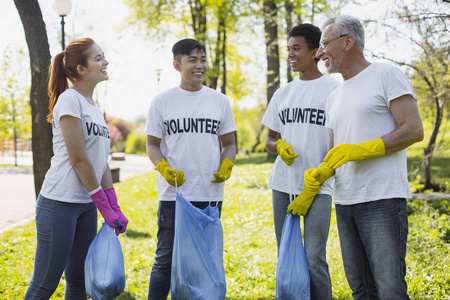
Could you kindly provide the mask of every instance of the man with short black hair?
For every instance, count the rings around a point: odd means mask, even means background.
[[[234,133],[237,129],[230,103],[226,96],[214,90],[202,85],[207,69],[205,47],[194,39],[182,39],[174,45],[172,51],[174,56],[173,67],[180,72],[181,80],[180,86],[168,90],[157,95],[151,104],[145,130],[147,137],[147,154],[159,172],[157,182],[159,197],[157,247],[150,277],[148,300],[166,300],[170,289],[172,256],[174,238],[176,186],[184,197],[196,207],[204,210],[210,203],[213,207],[217,203],[221,212],[224,189],[224,185],[220,184],[230,177],[236,152],[235,137]]]

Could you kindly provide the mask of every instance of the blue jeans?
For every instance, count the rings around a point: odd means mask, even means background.
[[[158,218],[157,247],[155,253],[155,260],[153,264],[150,276],[148,296],[148,300],[166,300],[170,289],[171,277],[172,255],[175,230],[175,211],[176,201],[159,201]],[[190,202],[194,206],[204,210],[209,204],[209,202]],[[219,217],[220,217],[222,206],[222,202],[218,202],[219,212]],[[215,206],[217,202],[212,202],[210,206]]]
[[[337,223],[345,272],[349,285],[353,292],[353,299],[381,299],[385,300],[394,299],[409,299],[405,278],[406,270],[405,260],[408,228],[408,224],[405,199],[386,199],[352,205],[336,205]]]
[[[307,214],[304,218],[304,244],[310,277],[311,287],[311,300],[323,300],[332,299],[332,291],[331,282],[328,265],[326,259],[326,245],[330,226],[331,210],[331,196],[327,195],[317,194]],[[275,190],[272,191],[274,225],[277,242],[277,249],[279,249],[283,226],[287,211],[287,208],[290,202],[289,198],[289,194]]]
[[[65,299],[87,299],[85,288],[84,275],[84,261],[89,247],[97,232],[97,209],[93,203],[81,204],[69,203],[51,200],[39,195],[37,202],[35,215],[36,223],[37,243],[34,266],[34,272],[24,299],[49,299],[56,289],[60,281],[63,270],[66,278]]]

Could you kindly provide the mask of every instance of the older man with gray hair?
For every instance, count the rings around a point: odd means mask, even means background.
[[[319,49],[316,56],[323,61],[329,73],[340,73],[345,81],[328,96],[326,111],[326,126],[332,130],[331,149],[320,166],[306,171],[304,178],[306,187],[312,190],[333,174],[328,170],[335,169],[334,199],[343,260],[346,276],[353,293],[354,299],[409,299],[405,278],[406,268],[405,258],[408,227],[406,208],[406,199],[411,197],[407,176],[406,153],[407,147],[423,139],[423,128],[414,93],[411,85],[404,74],[396,67],[386,64],[368,62],[364,56],[364,30],[360,22],[355,18],[343,15],[328,20],[324,25]],[[303,199],[298,199],[299,203],[292,203],[293,212]]]

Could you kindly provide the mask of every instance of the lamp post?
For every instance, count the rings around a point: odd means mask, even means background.
[[[65,26],[64,17],[71,11],[72,5],[70,0],[55,0],[53,4],[54,11],[61,17],[61,25],[62,29],[61,33],[62,37],[61,42],[63,52],[65,49],[65,43],[64,24]]]
[[[158,87],[157,85],[158,89],[158,93],[160,89],[160,84],[161,74],[163,70],[161,68],[157,68],[153,70],[156,72]]]

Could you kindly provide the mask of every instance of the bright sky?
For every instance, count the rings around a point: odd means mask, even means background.
[[[133,121],[139,116],[146,116],[151,101],[158,92],[179,84],[179,76],[172,66],[171,48],[176,39],[172,36],[162,43],[152,42],[137,34],[137,30],[129,27],[121,31],[116,28],[123,25],[129,9],[119,0],[72,0],[72,10],[65,19],[66,46],[73,39],[83,37],[92,37],[102,48],[109,62],[108,71],[110,76],[109,80],[99,84],[94,95],[98,100],[100,106],[107,114]],[[1,0],[0,5],[0,50],[2,54],[7,45],[16,50],[22,48],[28,52],[23,28],[16,8],[12,0]],[[61,19],[53,10],[53,0],[38,0],[45,22],[52,56],[61,51]],[[345,8],[342,13],[353,15],[361,19],[382,15],[389,0],[367,1],[367,5]],[[382,48],[391,50],[384,42],[384,36],[366,36],[366,49],[378,49]],[[155,69],[163,69],[158,87]],[[320,28],[326,16],[317,16],[317,24]],[[257,71],[261,80],[265,84],[265,78],[262,73]],[[284,51],[286,46],[280,44],[280,51]],[[265,49],[262,41],[260,49]],[[264,52],[257,57],[263,58]],[[400,49],[404,53],[405,47]]]
[[[142,36],[138,36],[135,29],[128,28],[120,32],[116,28],[124,24],[124,20],[128,13],[128,8],[119,0],[72,0],[72,10],[65,19],[66,46],[73,39],[83,37],[92,37],[103,50],[109,62],[108,71],[110,79],[99,84],[94,95],[98,100],[100,106],[107,114],[133,121],[139,115],[146,116],[151,101],[158,92],[179,84],[179,76],[172,66],[171,46],[177,40],[169,40],[163,44],[155,44],[147,40]],[[12,0],[2,1],[0,3],[0,26],[1,30],[0,53],[8,46],[15,50],[22,48],[28,53],[23,27],[17,10]],[[53,0],[38,0],[46,26],[52,57],[61,51],[61,18],[53,11]],[[162,69],[159,88],[157,80],[155,69]]]

